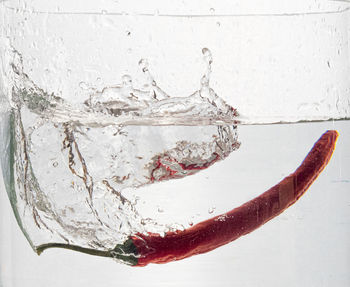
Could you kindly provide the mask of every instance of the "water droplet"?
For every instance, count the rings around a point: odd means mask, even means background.
[[[210,86],[209,85],[211,70],[212,58],[212,54],[210,50],[207,48],[203,48],[202,51],[203,57],[204,55],[204,60],[206,63],[206,70],[204,74],[201,79],[201,86],[202,88]]]
[[[189,226],[193,226],[193,222],[191,221],[188,222]]]
[[[139,64],[139,65],[143,72],[147,72],[148,71],[148,67],[149,65],[147,60],[145,59],[141,59],[138,64]]]
[[[131,31],[127,30],[126,33],[127,36],[130,36],[131,35]]]
[[[159,208],[157,209],[159,213],[163,213],[164,211],[161,207],[157,207]]]
[[[53,164],[53,167],[57,167],[58,166],[58,162],[56,160]]]
[[[221,25],[221,24],[218,20],[218,22],[216,22],[216,24],[219,28]]]
[[[202,50],[202,54],[203,54],[206,61],[208,61],[209,65],[212,63],[212,55],[211,51],[207,48],[203,48]]]
[[[207,48],[202,48],[202,54],[205,56],[210,53],[210,50]]]
[[[210,11],[213,15],[215,13],[215,9],[214,8],[210,8]]]
[[[209,85],[209,79],[205,74],[201,79],[200,85],[202,86],[200,87],[208,87]]]
[[[107,14],[107,10],[102,10],[101,13],[102,15],[106,15]]]

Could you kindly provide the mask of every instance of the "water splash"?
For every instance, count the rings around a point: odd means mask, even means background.
[[[212,61],[211,52],[206,48],[202,50],[206,68],[200,82],[200,89],[185,97],[171,97],[157,85],[146,60],[140,60],[139,65],[146,78],[146,84],[142,89],[134,87],[131,76],[123,75],[121,84],[103,88],[100,92],[88,83],[80,83],[81,88],[90,93],[86,101],[80,104],[73,104],[54,94],[49,94],[33,82],[23,71],[21,55],[15,51],[12,62],[13,85],[10,97],[12,132],[11,136],[12,148],[8,151],[14,159],[13,173],[13,206],[34,249],[39,253],[46,246],[58,246],[82,251],[88,248],[92,253],[105,252],[124,242],[130,235],[150,232],[162,234],[170,230],[184,229],[185,227],[175,223],[165,225],[157,223],[155,219],[144,218],[137,210],[137,202],[125,197],[123,190],[191,176],[226,158],[233,151],[239,148],[237,128],[234,124],[238,113],[234,108],[226,104],[210,87],[210,77]],[[158,206],[158,212],[164,211]]]

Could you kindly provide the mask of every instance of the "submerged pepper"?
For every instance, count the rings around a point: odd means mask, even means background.
[[[299,199],[316,179],[328,163],[333,153],[338,135],[337,131],[329,130],[320,137],[301,164],[295,171],[271,188],[257,197],[230,211],[199,223],[183,231],[168,232],[163,236],[151,233],[147,234],[138,234],[131,236],[122,244],[118,244],[113,250],[103,251],[95,250],[72,245],[54,243],[40,246],[36,249],[38,254],[49,247],[60,247],[99,256],[112,257],[133,266],[144,266],[150,263],[165,263],[186,258],[194,255],[208,252],[233,241],[253,231],[280,214]]]

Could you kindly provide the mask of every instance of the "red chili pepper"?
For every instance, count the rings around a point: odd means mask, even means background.
[[[315,144],[302,163],[295,172],[288,176],[264,193],[252,200],[224,214],[199,223],[183,231],[169,232],[163,237],[158,234],[138,234],[131,238],[132,242],[129,241],[128,249],[137,251],[137,264],[134,266],[144,266],[150,263],[166,263],[175,260],[180,260],[198,254],[205,253],[234,240],[253,231],[281,213],[286,209],[297,201],[305,192],[325,167],[329,161],[332,155],[338,135],[337,131],[326,131]],[[133,248],[129,249],[133,244]]]
[[[295,172],[285,178],[280,182],[259,196],[236,208],[224,214],[220,215],[199,223],[183,231],[169,232],[162,237],[158,234],[137,234],[131,237],[122,244],[118,244],[114,249],[106,251],[97,250],[66,244],[52,243],[39,246],[36,251],[39,255],[45,249],[53,247],[65,248],[98,256],[113,257],[126,263],[135,266],[144,266],[150,263],[165,263],[176,260],[180,260],[198,254],[205,253],[219,247],[253,231],[272,219],[277,216],[294,203],[302,196],[328,163],[332,155],[338,135],[337,131],[331,130],[324,133],[315,144],[302,163]]]

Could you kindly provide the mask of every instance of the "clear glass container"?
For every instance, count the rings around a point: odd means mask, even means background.
[[[0,154],[2,174],[0,181],[0,286],[138,286],[350,286],[350,250],[350,195],[349,191],[350,173],[350,60],[349,55],[350,5],[348,1],[305,0],[301,1],[157,1],[76,1],[10,0],[0,2]],[[320,136],[328,130],[337,130],[339,138],[329,163],[298,202],[256,230],[209,252],[183,259],[140,267],[129,266],[131,249],[112,249],[133,237],[156,236],[168,238],[172,232],[182,234],[213,218],[225,222],[225,213],[260,195],[297,169]]]

